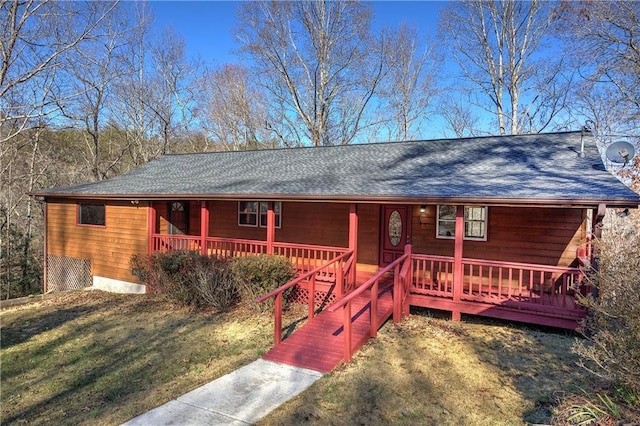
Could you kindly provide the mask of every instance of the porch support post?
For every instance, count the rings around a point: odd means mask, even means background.
[[[461,297],[463,282],[464,278],[463,273],[464,272],[462,263],[463,253],[464,229],[464,205],[458,205],[456,210],[455,229],[454,255],[453,276],[453,298],[454,302],[459,302]],[[459,310],[452,310],[452,321],[460,321],[461,317],[461,314]]]
[[[275,219],[274,202],[269,200],[267,210],[267,223],[266,246],[267,254],[273,254],[274,250],[275,232]]]
[[[606,214],[606,204],[599,204],[595,217],[593,225],[593,232],[594,238],[598,240],[602,237],[603,221]],[[599,261],[600,255],[599,244],[593,244],[592,247],[591,257],[592,265],[595,270],[599,270]]]
[[[356,279],[357,250],[358,230],[358,224],[357,203],[350,203],[349,222],[349,234],[348,245],[350,250],[353,250],[353,259],[352,268],[350,272],[350,276],[345,277],[349,282],[349,284],[354,284]]]
[[[157,212],[155,207],[152,201],[149,201],[148,208],[148,225],[147,223],[148,231],[148,255],[152,254],[154,249],[154,236],[156,233],[155,225],[156,227],[156,216]]]
[[[208,202],[202,199],[201,204],[201,212],[200,216],[201,226],[201,254],[205,256],[208,254],[206,238],[208,237],[209,231],[209,215]]]

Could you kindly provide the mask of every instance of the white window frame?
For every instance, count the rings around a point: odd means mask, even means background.
[[[268,202],[263,200],[247,200],[238,202],[238,226],[247,227],[254,227],[267,228],[266,219],[268,208]],[[282,202],[278,201],[274,201],[275,223],[275,228],[280,229],[282,222]],[[256,224],[248,223],[241,223],[241,215],[254,215]],[[256,210],[247,212],[243,211],[241,207],[242,203],[248,204],[249,203],[255,203]]]
[[[464,225],[465,233],[464,240],[477,241],[487,241],[488,231],[488,206],[464,206],[465,211],[464,218],[465,227]],[[455,217],[452,219],[441,219],[440,212],[441,205],[438,204],[436,214],[436,239],[455,239]],[[476,237],[467,235],[467,225],[473,223],[483,223],[484,233],[483,237]],[[468,209],[476,209],[480,208],[484,209],[484,219],[467,219],[467,213]],[[446,235],[440,235],[440,228],[441,222],[454,223],[454,229],[450,236]]]

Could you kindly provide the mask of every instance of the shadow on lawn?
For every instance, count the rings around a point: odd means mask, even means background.
[[[84,315],[90,314],[100,308],[100,306],[92,305],[86,306],[78,306],[71,308],[60,309],[25,318],[21,317],[17,317],[8,323],[4,320],[0,333],[0,338],[3,348],[7,348],[24,342],[35,336],[59,327]]]
[[[3,359],[3,386],[5,379],[11,380],[11,386],[3,387],[2,423],[24,422],[31,423],[51,422],[55,423],[76,424],[101,419],[109,423],[124,421],[140,413],[140,401],[149,397],[162,398],[168,393],[167,384],[175,382],[177,378],[190,372],[192,364],[205,365],[218,347],[228,343],[218,341],[215,336],[207,335],[208,352],[189,344],[188,336],[199,335],[204,323],[203,317],[194,321],[191,314],[172,315],[168,312],[160,313],[151,319],[154,325],[141,324],[141,319],[149,320],[148,316],[136,316],[142,304],[125,304],[100,313],[100,304],[68,308],[29,319],[29,325],[11,324],[12,344],[16,345],[30,336],[45,332],[83,315],[87,317],[69,327],[62,333],[14,350],[10,359]],[[40,389],[41,395],[31,395],[30,389]],[[11,409],[12,399],[18,404]]]
[[[411,318],[397,325],[388,322],[378,336],[357,353],[352,364],[340,367],[280,411],[264,420],[266,424],[295,424],[299,423],[324,424],[470,424],[549,423],[554,391],[566,389],[578,382],[581,373],[572,365],[575,359],[570,350],[573,333],[543,328],[530,328],[513,323],[487,320],[477,317],[465,317],[463,325],[445,319],[436,311],[414,312]]]
[[[490,336],[467,336],[467,340],[481,361],[499,371],[509,380],[511,385],[524,399],[532,402],[533,406],[523,413],[522,421],[528,424],[550,424],[556,396],[568,390],[575,390],[585,385],[585,372],[577,366],[578,357],[571,350],[573,343],[580,334],[568,330],[473,316],[463,316],[463,321],[475,324],[481,324],[490,328]]]

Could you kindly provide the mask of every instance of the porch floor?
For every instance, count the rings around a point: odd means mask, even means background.
[[[263,359],[327,373],[333,370],[344,358],[343,309],[331,312],[325,309],[264,355]],[[352,334],[352,352],[358,350],[367,341],[370,334],[370,318],[371,308],[369,291],[354,299],[351,306]],[[377,311],[378,323],[381,327],[392,314],[393,304],[392,283],[390,277],[386,281],[381,279]],[[362,284],[373,274],[358,274],[357,283]]]

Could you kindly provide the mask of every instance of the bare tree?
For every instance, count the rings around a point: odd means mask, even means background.
[[[199,91],[198,102],[198,120],[213,141],[222,149],[236,150],[243,149],[256,149],[266,144],[270,146],[267,126],[268,120],[266,113],[265,97],[257,88],[252,86],[247,69],[239,65],[231,64],[226,64],[217,68],[206,71],[198,82]]]
[[[151,84],[148,67],[149,59],[149,44],[152,37],[151,27],[154,17],[145,2],[132,4],[131,13],[137,25],[128,34],[121,61],[130,72],[122,75],[114,84],[114,101],[111,107],[113,114],[119,118],[114,124],[122,130],[132,167],[146,163],[157,155],[158,149],[152,141],[154,132],[154,115],[147,107],[150,97],[150,88]]]
[[[96,35],[65,54],[62,63],[68,87],[77,95],[67,101],[60,101],[60,111],[71,120],[72,126],[78,126],[84,129],[83,136],[86,148],[84,158],[94,180],[100,180],[116,172],[124,153],[117,141],[103,141],[102,131],[108,121],[115,118],[109,109],[112,99],[115,82],[131,71],[122,60],[128,32],[136,25],[128,18],[127,11],[122,7],[106,18],[99,27],[100,31]]]
[[[499,134],[541,131],[553,124],[565,106],[567,87],[557,87],[563,82],[568,84],[569,78],[561,78],[564,68],[562,62],[554,60],[553,54],[545,55],[544,44],[549,36],[553,16],[551,4],[538,0],[525,1],[509,0],[472,0],[453,4],[444,10],[441,20],[441,28],[446,47],[450,49],[466,81],[470,83],[471,90],[477,90],[479,94],[477,105],[495,116]]]
[[[563,2],[557,10],[560,16],[559,25],[565,38],[567,56],[571,58],[582,79],[574,88],[575,110],[582,118],[593,122],[593,129],[600,147],[604,150],[610,143],[620,139],[626,139],[640,148],[640,3],[627,1],[613,2],[581,1],[579,2]],[[607,164],[623,181],[636,191],[640,191],[640,156],[636,155],[625,167],[618,167],[612,164]]]
[[[79,95],[71,89],[61,77],[62,59],[95,36],[102,23],[117,5],[117,2],[93,2],[15,1],[0,1],[0,54],[2,58],[0,69],[0,248],[0,279],[4,295],[8,297],[14,295],[11,290],[17,288],[18,294],[31,291],[39,285],[38,269],[42,262],[34,261],[33,248],[39,241],[34,234],[34,226],[42,217],[35,201],[25,194],[42,184],[47,174],[59,174],[59,170],[52,171],[42,149],[43,136],[50,125],[51,117],[59,113],[59,104]],[[55,177],[46,181],[53,184],[59,183]]]
[[[357,137],[362,128],[367,126],[365,113],[385,72],[383,57],[384,42],[373,40],[370,34],[371,6],[366,4],[339,0],[330,2],[325,1],[309,2],[247,2],[242,4],[239,15],[240,24],[237,34],[243,50],[255,63],[263,85],[269,93],[274,107],[281,108],[270,121],[271,127],[281,135],[296,138],[295,143],[315,145],[348,144]]]
[[[406,140],[419,137],[421,133],[421,129],[426,121],[429,107],[438,91],[438,84],[436,78],[440,64],[432,44],[424,37],[420,37],[416,29],[403,24],[399,29],[392,31],[388,38],[387,52],[386,57],[389,69],[388,73],[382,82],[378,95],[382,102],[387,105],[383,112],[393,117],[393,126],[389,131],[391,139]]]
[[[197,69],[197,64],[186,57],[184,40],[171,29],[165,29],[160,36],[151,42],[149,48],[153,69],[147,78],[148,86],[148,97],[144,99],[146,108],[150,111],[157,125],[157,131],[160,139],[159,154],[164,154],[170,151],[170,145],[175,129],[187,130],[191,115],[190,108],[194,95],[189,84],[190,79],[195,76]]]
[[[195,97],[195,91],[191,84],[197,77],[198,63],[187,58],[183,39],[170,29],[166,29],[159,35],[151,31],[152,15],[144,4],[136,5],[134,12],[139,25],[132,31],[123,60],[125,67],[131,71],[120,77],[115,85],[115,102],[113,108],[119,118],[113,124],[124,130],[132,166],[143,164],[160,155],[181,149],[175,145],[178,140],[183,140],[182,135],[191,134],[190,125],[193,118],[192,108]]]
[[[577,87],[577,98],[587,113],[588,118],[595,121],[597,128],[611,134],[637,134],[640,122],[640,3],[629,1],[581,1],[579,2],[563,2],[559,9],[561,34],[565,35],[566,53],[573,61],[574,66],[579,69],[582,80]]]
[[[58,67],[61,55],[75,48],[90,37],[103,20],[116,6],[118,2],[89,2],[85,3],[29,0],[25,1],[13,0],[0,0],[0,53],[2,57],[2,63],[0,67],[0,142],[4,145],[0,155],[6,146],[5,143],[28,127],[31,121],[57,110],[57,105],[50,92],[53,79],[48,76]]]
[[[441,98],[440,105],[440,114],[445,121],[449,129],[454,133],[457,138],[479,136],[481,133],[479,129],[480,118],[469,106],[470,103],[459,97],[453,97],[447,95]]]

